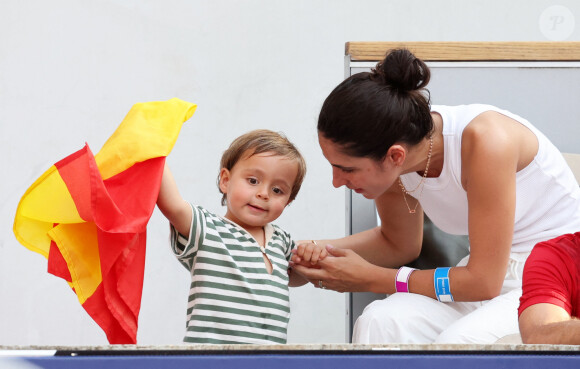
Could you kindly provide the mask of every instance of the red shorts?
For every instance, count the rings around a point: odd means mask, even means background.
[[[540,303],[549,303],[563,308],[572,316],[578,317],[580,306],[580,294],[579,290],[580,284],[580,232],[573,234],[567,234],[548,241],[538,243],[533,249],[525,264],[523,275],[523,291],[518,312],[519,315],[529,306]]]

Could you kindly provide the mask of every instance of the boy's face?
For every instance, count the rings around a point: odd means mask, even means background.
[[[278,218],[288,204],[292,189],[298,173],[298,162],[281,156],[277,156],[271,153],[262,153],[250,156],[244,155],[230,171],[222,167],[220,175],[220,189],[227,197],[227,210],[226,217],[249,231],[255,228],[260,228]]]

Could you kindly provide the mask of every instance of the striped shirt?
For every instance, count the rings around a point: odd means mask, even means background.
[[[191,282],[187,313],[187,328],[184,342],[195,343],[226,344],[285,344],[287,339],[287,327],[290,315],[287,265],[294,243],[289,234],[271,223],[264,226],[266,243],[265,252],[272,265],[272,274],[268,273],[259,245],[251,235],[240,226],[199,206],[192,206],[193,214],[188,240],[171,227],[171,246],[178,259],[191,273]]]

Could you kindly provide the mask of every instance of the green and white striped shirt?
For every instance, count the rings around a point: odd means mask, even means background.
[[[268,273],[259,245],[251,235],[240,226],[199,206],[192,206],[193,213],[191,230],[188,239],[180,235],[171,226],[171,246],[178,259],[191,273],[191,282],[187,313],[187,329],[184,341],[192,343],[235,344],[284,344],[287,339],[287,327],[290,315],[288,281],[288,263],[294,243],[288,233],[271,224],[265,225],[266,254],[273,267],[272,275]]]

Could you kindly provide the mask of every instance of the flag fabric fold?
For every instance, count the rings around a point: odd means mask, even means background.
[[[48,258],[48,272],[66,280],[74,291],[84,309],[103,330],[111,344],[135,344],[136,340],[143,282],[146,244],[146,228],[155,206],[166,157],[173,148],[183,123],[193,115],[197,106],[175,98],[167,101],[135,104],[117,129],[94,157],[88,145],[51,166],[23,195],[17,208],[13,230],[18,241],[29,249]]]

